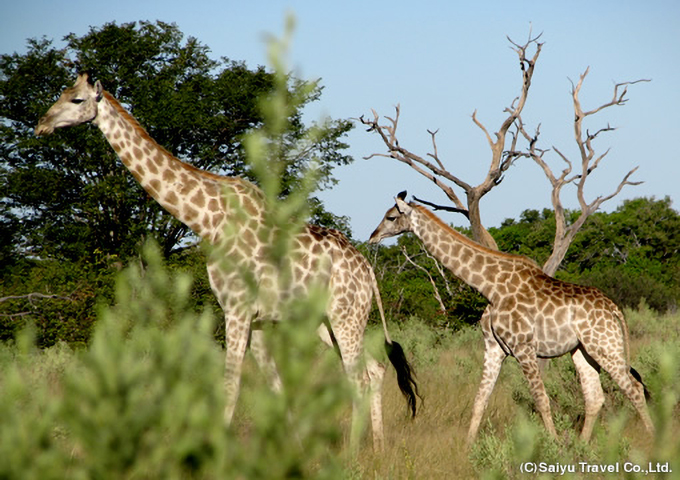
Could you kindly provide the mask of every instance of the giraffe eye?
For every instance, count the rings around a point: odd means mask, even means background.
[[[84,101],[84,99],[76,98],[74,99],[72,99],[71,102],[72,103],[77,105],[83,103]]]
[[[387,219],[387,220],[391,222],[392,222],[396,220],[396,216],[389,216],[385,218]]]

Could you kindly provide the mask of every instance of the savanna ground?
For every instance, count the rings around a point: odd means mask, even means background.
[[[680,478],[680,433],[678,429],[680,382],[680,314],[659,315],[642,306],[638,311],[626,311],[631,333],[632,364],[642,375],[654,398],[649,407],[658,430],[655,438],[649,438],[631,406],[606,374],[601,374],[607,399],[590,444],[584,444],[577,438],[583,419],[583,403],[576,374],[568,356],[552,361],[544,375],[559,436],[557,442],[547,438],[515,359],[507,359],[485,415],[479,440],[468,450],[464,441],[481,372],[483,351],[480,328],[471,327],[443,337],[416,319],[401,327],[391,325],[392,335],[414,360],[424,402],[416,419],[409,418],[392,369],[388,370],[384,384],[385,452],[374,455],[367,437],[354,461],[347,452],[350,412],[346,391],[327,396],[342,375],[335,353],[314,347],[316,358],[313,368],[283,380],[300,382],[302,394],[290,393],[283,408],[297,410],[294,416],[271,404],[276,401],[251,358],[247,355],[242,392],[233,428],[227,434],[221,424],[221,349],[213,343],[205,319],[188,318],[174,327],[154,325],[148,318],[144,325],[123,328],[125,315],[104,315],[88,350],[73,350],[64,344],[43,350],[32,348],[30,334],[19,335],[16,344],[0,347],[0,478],[263,478],[300,477],[376,479],[399,478],[514,478],[537,477],[520,471],[524,462],[544,463],[545,468],[575,466],[575,478]],[[624,467],[648,469],[650,464],[668,465],[672,474],[623,473]],[[618,466],[620,473],[581,473],[581,464]],[[163,307],[144,301],[149,315],[165,319]],[[381,333],[373,330],[370,335],[373,350],[380,350]],[[324,409],[333,410],[329,422]]]
[[[374,454],[367,439],[356,463],[349,469],[348,478],[497,478],[556,477],[555,473],[533,474],[522,472],[525,461],[544,469],[574,467],[577,473],[556,474],[568,478],[680,478],[680,441],[678,395],[680,391],[680,315],[658,315],[642,305],[639,310],[626,312],[631,332],[631,362],[641,374],[653,398],[649,406],[658,431],[655,439],[649,436],[632,406],[605,372],[601,374],[606,399],[591,441],[587,445],[578,438],[584,417],[584,406],[577,375],[569,355],[551,361],[543,374],[559,436],[559,441],[554,441],[546,435],[517,362],[512,357],[506,360],[484,417],[480,434],[476,443],[469,449],[465,442],[473,402],[482,372],[483,348],[481,330],[476,327],[466,328],[445,339],[413,319],[412,324],[400,329],[392,327],[393,335],[414,358],[424,402],[415,420],[408,416],[392,369],[388,369],[385,379],[383,404],[385,421],[386,451],[380,454]],[[347,442],[350,410],[346,409],[340,419]],[[618,474],[592,471],[602,465],[618,469]],[[242,418],[248,418],[249,412],[245,406],[241,411]],[[660,472],[667,466],[672,472]]]
[[[407,418],[392,372],[386,377],[384,402],[387,440],[387,452],[377,456],[365,450],[355,471],[357,478],[520,478],[537,476],[523,473],[520,467],[525,462],[544,463],[546,467],[575,466],[578,478],[610,478],[616,474],[581,473],[581,463],[618,465],[620,477],[625,477],[624,467],[648,469],[650,463],[668,463],[674,474],[665,478],[680,477],[680,432],[678,428],[678,397],[680,378],[680,314],[658,316],[643,306],[639,311],[626,311],[631,333],[632,363],[641,373],[652,395],[650,410],[658,430],[655,438],[650,438],[630,403],[606,374],[601,373],[606,399],[590,444],[582,443],[577,436],[583,423],[584,409],[580,386],[569,355],[552,361],[543,374],[560,440],[554,442],[546,435],[517,362],[510,357],[505,362],[485,415],[477,442],[469,450],[465,443],[473,402],[482,370],[483,346],[480,328],[464,329],[436,346],[415,348],[420,386],[425,398],[424,404],[415,421]],[[412,351],[422,335],[405,331],[393,334],[396,338],[407,337],[406,348]],[[662,476],[650,473],[646,478],[658,478]]]

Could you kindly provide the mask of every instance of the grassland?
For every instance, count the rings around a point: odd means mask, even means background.
[[[313,375],[302,375],[310,384],[287,396],[287,404],[279,408],[252,360],[247,359],[242,394],[231,434],[221,428],[221,350],[212,344],[208,327],[183,327],[121,332],[109,324],[86,351],[74,351],[64,345],[41,351],[32,348],[29,334],[19,337],[17,344],[0,347],[0,478],[279,478],[285,476],[364,479],[421,478],[523,478],[522,464],[577,470],[564,478],[680,478],[680,433],[678,420],[680,391],[680,315],[658,315],[644,308],[627,312],[631,333],[633,364],[642,375],[654,398],[650,406],[658,430],[656,438],[649,438],[631,406],[606,374],[601,374],[607,399],[591,442],[585,445],[577,438],[583,419],[583,404],[576,375],[569,357],[554,360],[544,374],[560,439],[548,439],[533,409],[530,395],[515,360],[507,359],[485,416],[479,440],[468,449],[464,441],[484,358],[480,330],[474,327],[449,335],[438,335],[416,321],[391,333],[414,358],[424,402],[416,419],[409,419],[392,370],[387,373],[384,386],[386,452],[373,454],[368,437],[356,459],[347,454],[350,408],[343,389],[333,398],[324,395],[330,377],[342,378],[339,363],[332,352],[318,354]],[[670,468],[673,473],[624,473],[623,468],[648,469],[650,464],[655,468]],[[582,472],[594,465],[615,466],[619,474]],[[293,420],[286,407],[298,412]],[[188,318],[186,324],[205,321]],[[310,401],[299,403],[300,394]]]
[[[379,457],[366,450],[356,471],[358,478],[527,478],[520,469],[524,462],[544,463],[544,469],[575,466],[574,478],[642,478],[643,472],[627,475],[623,468],[648,470],[650,461],[654,469],[662,469],[667,462],[673,474],[651,473],[644,478],[680,478],[680,438],[678,401],[680,390],[680,315],[657,315],[642,306],[641,311],[627,311],[631,332],[632,363],[641,373],[652,394],[651,411],[658,429],[656,438],[650,438],[629,402],[606,374],[600,374],[607,398],[590,444],[579,441],[578,434],[583,422],[584,408],[576,372],[568,356],[553,360],[543,373],[560,439],[556,442],[546,437],[539,417],[535,414],[530,394],[517,363],[512,357],[506,360],[485,416],[480,437],[470,449],[464,442],[470,420],[472,404],[481,374],[483,351],[481,332],[476,328],[461,331],[433,348],[437,355],[419,359],[418,374],[425,401],[419,416],[413,421],[406,418],[392,376],[385,380],[385,410],[387,430],[387,451]],[[597,465],[612,465],[620,470],[618,474],[581,472]],[[546,474],[547,479],[558,475]]]

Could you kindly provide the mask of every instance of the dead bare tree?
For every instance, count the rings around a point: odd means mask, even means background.
[[[584,120],[610,107],[624,105],[627,101],[628,86],[649,80],[639,80],[616,84],[612,99],[593,109],[584,111],[578,98],[589,69],[584,72],[575,86],[572,82],[571,93],[574,111],[574,133],[580,156],[580,167],[574,173],[573,162],[553,145],[552,149],[567,166],[557,177],[543,157],[549,151],[537,148],[541,125],[536,128],[534,135],[529,135],[522,120],[521,115],[527,100],[535,66],[540,54],[543,43],[538,42],[540,35],[532,37],[530,32],[528,40],[522,46],[508,38],[518,56],[523,77],[521,92],[504,111],[508,114],[493,137],[478,119],[475,111],[472,116],[473,122],[482,130],[491,149],[491,160],[486,178],[478,186],[472,186],[447,170],[437,151],[436,131],[429,131],[433,151],[424,158],[399,145],[397,134],[400,110],[397,105],[395,118],[385,117],[389,123],[381,125],[379,115],[373,110],[373,119],[360,118],[361,122],[382,138],[388,152],[371,154],[367,159],[378,156],[392,158],[408,165],[439,187],[453,203],[454,207],[437,205],[419,200],[436,208],[465,214],[470,222],[473,238],[480,243],[495,249],[499,248],[482,223],[479,204],[482,197],[501,183],[508,168],[519,158],[530,158],[541,167],[552,187],[551,199],[556,219],[556,231],[552,253],[544,265],[543,270],[550,275],[554,275],[576,234],[588,218],[605,202],[618,195],[626,185],[637,185],[641,183],[629,180],[637,168],[633,169],[626,174],[614,192],[605,196],[598,196],[590,202],[586,200],[585,189],[586,182],[609,152],[597,154],[593,143],[601,134],[616,130],[608,125],[592,133],[584,127]],[[569,224],[560,197],[563,187],[570,184],[576,185],[576,194],[581,211],[576,220]],[[462,189],[468,202],[466,206],[455,192],[454,187]],[[527,141],[526,149],[518,149],[517,144],[520,137]]]
[[[371,154],[367,159],[378,156],[392,158],[406,164],[430,180],[442,190],[455,206],[454,210],[464,214],[468,217],[475,240],[494,249],[498,248],[495,241],[483,225],[479,206],[481,198],[502,182],[503,175],[516,159],[524,154],[516,149],[518,136],[511,133],[510,147],[506,149],[506,140],[511,127],[520,117],[527,100],[535,67],[543,44],[539,42],[540,35],[534,38],[530,35],[526,43],[521,45],[509,40],[518,55],[523,79],[520,93],[504,111],[508,114],[493,138],[486,127],[478,120],[476,110],[472,115],[473,122],[483,131],[491,150],[491,159],[487,175],[479,185],[473,186],[447,170],[439,156],[436,141],[437,131],[428,131],[431,137],[433,152],[426,154],[431,160],[418,155],[399,145],[397,131],[401,107],[396,106],[396,114],[393,118],[385,117],[389,123],[381,125],[379,115],[373,110],[373,119],[360,118],[361,122],[368,127],[368,131],[378,133],[389,152]],[[454,187],[462,189],[466,198],[465,205],[456,193]],[[529,50],[533,50],[533,55],[528,55]],[[436,208],[451,208],[436,206]]]
[[[574,134],[580,157],[580,166],[577,173],[573,173],[574,166],[567,156],[554,146],[551,148],[566,165],[559,176],[556,176],[544,158],[545,153],[550,150],[542,150],[537,147],[540,130],[540,124],[536,129],[534,136],[529,136],[520,118],[516,124],[517,131],[528,141],[528,150],[523,154],[532,159],[541,167],[552,187],[551,200],[555,214],[556,228],[552,253],[543,266],[544,273],[554,275],[565,256],[568,249],[576,234],[590,215],[596,212],[602,204],[619,194],[626,185],[636,186],[642,183],[629,180],[638,167],[634,168],[627,173],[613,192],[605,196],[598,196],[589,202],[585,195],[585,185],[588,178],[598,167],[600,163],[609,153],[609,149],[597,155],[593,142],[602,134],[616,130],[610,124],[591,133],[588,129],[584,129],[584,120],[610,107],[625,105],[626,101],[627,87],[637,83],[650,81],[645,79],[615,84],[612,99],[591,110],[584,111],[580,103],[579,95],[585,79],[589,71],[589,67],[581,75],[577,84],[572,84],[571,93],[574,111]],[[568,223],[560,197],[563,187],[570,184],[576,184],[576,195],[580,209],[578,216],[572,223]]]

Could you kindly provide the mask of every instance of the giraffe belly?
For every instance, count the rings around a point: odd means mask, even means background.
[[[578,346],[579,342],[577,335],[569,323],[561,326],[557,326],[552,322],[542,322],[538,321],[536,327],[535,336],[537,356],[544,358],[550,358],[560,356],[570,352]]]

